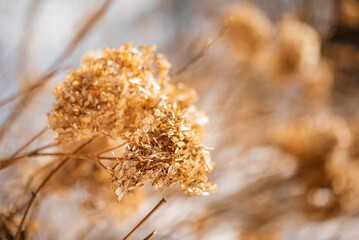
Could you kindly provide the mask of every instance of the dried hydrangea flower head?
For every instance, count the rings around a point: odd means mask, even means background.
[[[117,195],[121,199],[124,194],[142,185],[147,179],[151,180],[156,189],[162,190],[164,188],[179,183],[181,188],[188,194],[208,195],[207,191],[214,192],[217,187],[208,181],[206,174],[212,170],[213,164],[210,159],[210,155],[201,144],[203,128],[203,117],[193,106],[183,109],[171,104],[167,105],[164,100],[153,114],[144,119],[135,133],[128,138],[129,142],[125,157],[126,161],[119,161],[114,170],[113,180]]]
[[[195,91],[181,84],[174,85],[169,83],[170,78],[168,74],[170,65],[163,55],[154,53],[155,47],[140,47],[139,51],[130,44],[125,44],[117,50],[105,48],[101,51],[85,56],[81,68],[68,75],[64,83],[59,83],[54,92],[57,101],[48,115],[50,127],[58,133],[58,142],[76,142],[96,136],[107,136],[128,142],[124,156],[118,156],[118,160],[112,170],[112,183],[118,197],[122,199],[123,195],[143,185],[146,180],[151,180],[156,190],[178,184],[188,194],[206,195],[215,191],[216,186],[208,181],[206,174],[212,170],[213,165],[209,154],[201,143],[207,118],[194,105],[196,98]]]
[[[133,130],[139,118],[147,104],[151,104],[160,92],[161,86],[168,81],[168,70],[170,65],[165,57],[160,54],[154,54],[155,46],[143,47],[142,45],[139,50],[132,48],[132,44],[125,44],[116,50],[112,50],[105,47],[102,51],[95,52],[87,55],[83,58],[83,63],[80,68],[69,74],[66,78],[65,82],[58,84],[54,91],[55,98],[58,102],[54,104],[51,112],[48,116],[50,127],[58,133],[58,139],[60,142],[67,141],[77,141],[99,135],[105,135],[113,137],[117,137],[123,134],[124,132]]]

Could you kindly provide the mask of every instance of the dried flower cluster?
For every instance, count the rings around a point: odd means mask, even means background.
[[[135,48],[130,44],[125,44],[116,50],[105,48],[100,51],[85,56],[81,68],[68,75],[64,83],[60,83],[55,89],[54,94],[57,101],[48,117],[51,128],[57,132],[59,142],[75,142],[96,136],[107,136],[124,140],[128,143],[124,156],[120,157],[113,168],[112,183],[120,200],[124,194],[143,185],[146,180],[151,180],[156,190],[178,184],[187,194],[198,194],[207,195],[208,191],[215,192],[215,185],[209,183],[205,173],[211,172],[213,164],[209,154],[201,143],[207,118],[194,106],[196,95],[193,90],[180,84],[178,86],[170,84],[168,72],[170,65],[164,55],[155,53],[155,46]]]
[[[59,84],[54,91],[55,98],[58,102],[54,104],[52,112],[48,116],[50,127],[58,133],[58,140],[62,142],[66,141],[70,142],[77,141],[99,135],[115,137],[123,136],[127,132],[131,132],[135,129],[141,118],[146,115],[148,110],[156,104],[162,94],[161,89],[168,80],[168,72],[170,65],[165,57],[160,54],[155,54],[155,50],[154,46],[146,47],[140,47],[142,51],[132,48],[132,44],[122,45],[118,50],[112,50],[105,47],[103,51],[99,51],[86,55],[83,59],[83,63],[80,69],[74,71],[67,76],[65,82]]]
[[[185,193],[207,195],[207,190],[214,191],[215,186],[207,182],[206,172],[212,171],[212,165],[209,154],[201,143],[201,126],[202,122],[198,122],[197,111],[193,108],[186,108],[181,110],[178,106],[164,105],[162,107],[156,111],[154,115],[150,115],[142,121],[139,127],[129,138],[128,148],[125,155],[127,160],[119,162],[115,169],[114,182],[117,189],[116,194],[121,198],[125,193],[142,185],[145,180],[151,179],[155,189],[161,190],[174,184],[179,183]]]

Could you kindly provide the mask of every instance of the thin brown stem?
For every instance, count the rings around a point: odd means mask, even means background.
[[[3,139],[5,134],[10,128],[13,122],[20,116],[23,111],[22,110],[28,106],[36,93],[35,90],[41,87],[49,81],[55,73],[57,73],[61,68],[61,63],[68,57],[94,25],[104,14],[110,5],[114,0],[106,0],[102,6],[97,9],[94,14],[90,16],[83,26],[77,33],[67,46],[62,54],[56,59],[54,63],[49,69],[47,73],[36,82],[36,83],[29,87],[24,89],[10,97],[0,101],[0,107],[24,95],[22,99],[11,112],[10,115],[0,129],[0,143]]]
[[[156,234],[156,230],[153,231],[153,232],[148,235],[148,236],[143,239],[145,240],[151,240],[154,235]]]
[[[17,206],[18,206],[20,201],[24,199],[26,197],[26,193],[29,191],[30,187],[37,176],[38,178],[40,174],[41,175],[45,175],[41,173],[50,167],[52,168],[52,166],[57,165],[57,161],[53,161],[43,166],[39,169],[32,173],[30,177],[28,177],[26,184],[25,184],[21,194],[17,197],[16,202],[12,205]],[[26,208],[27,204],[23,204],[19,207],[16,207],[11,213],[9,217],[11,218],[13,216],[17,213],[20,212]]]
[[[21,69],[21,71],[18,71],[19,77],[22,82],[23,86],[24,85],[28,84],[29,76],[28,62],[29,56],[29,47],[31,46],[34,27],[33,28],[34,22],[35,20],[39,10],[43,2],[43,0],[32,0],[25,16],[25,20],[23,23],[23,27],[22,32],[21,41],[18,48],[19,49],[18,64],[17,69]]]
[[[12,158],[0,161],[0,170],[1,170],[8,167],[21,160],[32,157],[67,157],[75,159],[90,160],[97,160],[95,161],[102,160],[107,160],[116,161],[121,158],[115,157],[99,157],[95,155],[89,155],[87,156],[74,154],[62,153],[54,152],[56,153],[44,153],[32,152],[27,154]]]
[[[14,153],[9,159],[3,160],[0,161],[0,170],[1,170],[10,166],[25,158],[30,157],[36,154],[39,154],[40,151],[46,149],[59,145],[59,143],[54,143],[48,144],[44,146],[38,148],[32,151],[31,152],[19,157],[17,155],[27,147],[30,143],[38,137],[36,136]],[[40,133],[39,135],[41,135]]]
[[[23,111],[32,101],[33,100],[36,93],[37,92],[34,92],[28,91],[26,95],[21,99],[21,101],[16,104],[9,116],[2,125],[0,129],[0,142],[3,140],[6,133],[6,132],[10,130],[11,126],[18,118],[24,111]],[[47,76],[46,75],[46,79],[50,79],[53,75],[51,74]]]
[[[59,145],[61,144],[59,143],[52,143],[45,145],[36,149],[37,150],[31,151],[34,152],[39,152],[46,149],[58,146]]]
[[[127,142],[128,141],[124,142],[118,145],[105,150],[97,154],[98,158],[99,157],[103,154],[114,150],[119,148],[123,146],[127,143]]]
[[[104,169],[109,173],[112,174],[112,170],[107,167],[102,163],[100,159],[97,159],[97,163]]]
[[[34,84],[26,89],[21,90],[13,95],[0,101],[0,107],[5,105],[24,95],[26,95],[30,92],[40,87],[47,82],[50,77],[60,70],[60,67],[58,67],[73,51],[78,45],[81,41],[92,28],[99,19],[104,15],[111,4],[114,0],[106,0],[101,7],[95,9],[98,9],[89,17],[85,23],[74,36],[65,49],[59,56],[51,66],[49,71]]]
[[[113,1],[114,0],[107,0],[99,7],[94,9],[96,9],[96,10],[93,14],[88,17],[83,26],[77,33],[71,41],[67,46],[64,52],[58,58],[56,62],[55,60],[54,66],[61,63],[62,62],[69,56],[78,45],[81,41],[86,35],[93,27],[98,20],[104,15],[109,7]]]
[[[166,198],[162,198],[156,206],[141,220],[123,239],[124,240],[128,239],[138,228],[154,214],[159,208],[160,207],[165,203],[167,203],[167,202]]]
[[[181,68],[172,75],[172,78],[177,78],[185,72],[199,61],[206,53],[210,48],[210,47],[214,45],[214,43],[222,37],[226,33],[227,27],[228,26],[223,26],[220,31],[213,40],[210,41],[205,44],[201,49],[198,54],[191,58],[189,62],[188,62]]]
[[[46,185],[53,176],[67,163],[70,158],[71,157],[67,157],[58,164],[57,167],[52,170],[45,178],[39,186],[33,193],[32,191],[32,196],[29,202],[24,214],[18,227],[17,234],[16,232],[15,240],[19,240],[22,230],[26,217],[27,216],[30,209],[38,194]],[[92,141],[94,139],[90,139],[90,140],[78,147],[73,153],[75,154],[77,153]]]
[[[38,133],[28,141],[14,153],[11,157],[12,158],[16,157],[17,155],[25,149],[33,142],[43,134],[46,132],[47,128],[46,126],[45,128],[44,128]]]
[[[13,95],[0,101],[0,107],[1,107],[15,100],[24,95],[28,94],[32,91],[38,88],[45,82],[49,79],[50,79],[59,72],[60,72],[62,68],[59,67],[51,71],[49,71],[38,79],[37,83],[34,84],[21,90]]]

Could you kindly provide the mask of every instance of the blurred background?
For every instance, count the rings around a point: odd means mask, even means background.
[[[42,0],[0,0],[0,123],[0,150],[2,159],[12,154],[47,125],[46,115],[53,101],[52,90],[67,74],[80,66],[80,59],[86,53],[104,47],[117,48],[124,43],[133,42],[135,46],[157,44],[157,51],[165,54],[172,65],[171,74],[175,83],[181,82],[198,91],[198,107],[207,114],[210,120],[206,128],[205,144],[213,148],[211,152],[215,166],[208,178],[219,186],[215,195],[186,197],[175,188],[156,193],[149,185],[118,202],[106,180],[97,170],[84,164],[63,169],[38,197],[26,225],[24,239],[122,239],[164,196],[169,200],[131,238],[143,239],[155,229],[154,239],[359,239],[359,234],[359,128],[358,124],[359,82],[359,0],[256,0],[250,1],[180,0],[115,0],[111,1],[81,0],[72,1]],[[12,235],[20,221],[24,209],[16,209],[31,197],[31,192],[40,182],[52,158],[27,160],[0,171],[0,239],[13,239]],[[32,143],[31,148],[48,144],[54,140],[55,134],[49,131]],[[35,88],[31,94],[21,95],[22,90]]]

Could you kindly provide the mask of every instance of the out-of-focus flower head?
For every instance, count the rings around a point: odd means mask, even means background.
[[[287,16],[282,18],[278,25],[278,39],[276,53],[277,60],[273,63],[277,63],[276,70],[279,76],[290,74],[309,74],[314,68],[318,66],[321,57],[320,50],[321,45],[319,34],[310,26],[304,23],[303,23],[292,17]]]
[[[239,60],[252,64],[259,64],[258,60],[263,62],[263,58],[271,46],[271,42],[274,35],[274,27],[270,20],[260,10],[250,3],[242,3],[242,4],[231,6],[225,14],[224,24],[228,27],[227,36]]]
[[[340,17],[343,22],[350,27],[355,29],[355,28],[359,27],[359,2],[355,0],[342,0],[344,1],[340,1]]]
[[[310,208],[310,211],[321,209],[322,213],[326,215],[346,213],[352,214],[359,210],[359,205],[356,200],[359,196],[359,182],[356,176],[359,172],[359,166],[356,160],[357,156],[353,152],[353,146],[357,145],[357,136],[344,119],[333,114],[327,113],[323,113],[312,116],[303,117],[290,123],[281,125],[272,132],[271,138],[275,144],[288,153],[292,154],[297,161],[297,172],[295,178],[305,186],[305,201]]]

